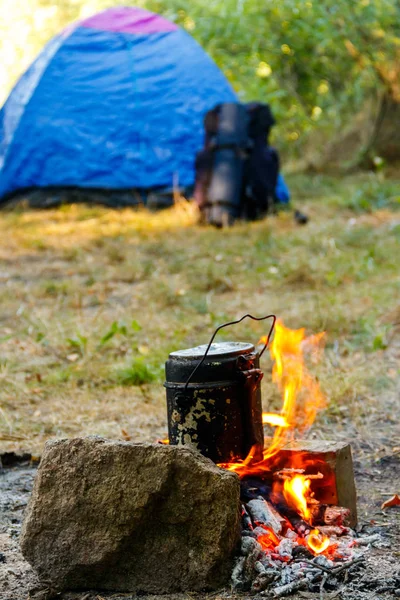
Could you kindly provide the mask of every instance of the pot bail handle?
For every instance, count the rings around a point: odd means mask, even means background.
[[[263,354],[269,343],[272,333],[274,329],[277,317],[273,314],[268,315],[263,317],[256,317],[250,314],[246,314],[239,319],[234,321],[228,322],[217,327],[212,336],[209,342],[205,352],[203,356],[191,373],[188,378],[182,393],[184,395],[187,391],[188,386],[193,377],[196,372],[204,362],[207,356],[213,342],[216,336],[220,330],[229,326],[238,324],[244,320],[244,319],[249,318],[255,321],[262,321],[268,319],[272,319],[272,324],[269,331],[266,341],[259,355],[260,359]]]

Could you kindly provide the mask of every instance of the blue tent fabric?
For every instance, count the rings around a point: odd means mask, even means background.
[[[194,159],[203,142],[203,116],[218,103],[235,101],[236,97],[229,83],[215,64],[189,34],[158,16],[157,20],[170,26],[148,28],[152,12],[126,8],[124,14],[131,10],[140,15],[145,26],[117,30],[103,29],[81,22],[69,28],[49,42],[40,55],[15,86],[0,113],[0,199],[19,190],[48,186],[119,189],[170,187],[173,183],[189,187],[194,182]],[[112,20],[112,9],[106,11]]]
[[[0,169],[4,164],[13,139],[14,134],[21,118],[24,110],[32,95],[43,72],[51,58],[58,49],[62,40],[62,36],[57,36],[46,45],[42,52],[17,83],[0,113]]]

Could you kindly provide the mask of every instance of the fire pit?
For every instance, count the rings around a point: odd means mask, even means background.
[[[216,334],[224,325],[218,328],[208,345],[172,353],[166,363],[168,412],[170,444],[194,447],[226,469],[237,473],[241,481],[242,538],[240,555],[236,560],[232,575],[232,585],[236,590],[259,592],[270,589],[272,597],[279,597],[304,588],[311,590],[328,587],[346,570],[358,567],[363,558],[357,547],[377,539],[355,539],[353,528],[357,525],[356,495],[350,445],[327,442],[293,442],[295,434],[303,434],[311,425],[319,409],[325,406],[325,399],[316,380],[308,371],[304,357],[307,353],[317,359],[325,334],[306,337],[303,329],[292,332],[277,320],[270,352],[274,361],[273,380],[281,391],[283,403],[280,413],[261,413],[261,404],[259,356],[251,344],[233,342],[212,344]],[[260,423],[275,428],[274,436],[264,443]],[[261,340],[264,352],[271,334]]]
[[[305,355],[317,358],[324,335],[305,337],[304,330],[291,331],[277,320],[270,351],[274,364],[272,377],[282,393],[282,411],[262,413],[260,384],[262,376],[259,360],[268,344],[272,327],[259,352],[253,344],[238,342],[214,343],[215,333],[207,346],[172,353],[168,361],[166,383],[170,440],[168,445],[131,443],[93,437],[49,442],[45,447],[21,534],[21,546],[24,556],[34,567],[41,581],[49,582],[58,590],[100,590],[152,593],[215,590],[231,581],[234,591],[278,598],[302,590],[308,592],[336,589],[343,578],[353,578],[358,569],[363,569],[365,546],[384,543],[378,533],[362,537],[353,531],[357,523],[356,497],[350,446],[343,443],[301,439],[325,401],[316,380],[307,369]],[[264,441],[263,426],[272,428],[273,434]],[[398,585],[394,576],[391,589]]]

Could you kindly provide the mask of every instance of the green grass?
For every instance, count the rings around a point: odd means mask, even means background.
[[[135,440],[151,440],[166,437],[166,415],[163,367],[170,351],[207,342],[215,326],[249,312],[259,315],[275,312],[290,328],[305,327],[308,333],[327,330],[327,345],[324,358],[316,371],[330,403],[316,424],[324,435],[348,422],[359,431],[367,431],[378,410],[389,411],[382,400],[394,393],[399,371],[392,358],[399,304],[398,260],[400,235],[399,182],[368,174],[342,178],[300,175],[289,179],[296,205],[312,217],[307,227],[297,226],[288,211],[256,223],[241,223],[224,232],[196,225],[191,210],[180,208],[156,214],[129,210],[113,211],[103,207],[68,206],[50,211],[13,211],[0,213],[0,381],[0,437],[2,448],[24,447],[39,453],[45,440],[52,437],[93,434],[121,437],[122,428]],[[261,325],[246,321],[234,330],[221,333],[221,337],[256,342],[265,331]],[[280,398],[270,380],[271,360],[264,358],[263,400],[266,410],[280,408]]]
[[[115,375],[116,382],[121,385],[130,386],[139,386],[150,383],[157,379],[156,374],[145,360],[144,357],[140,357],[133,360],[131,364],[125,367],[116,370]]]

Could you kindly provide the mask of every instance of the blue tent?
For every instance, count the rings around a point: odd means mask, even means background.
[[[153,13],[137,8],[120,7],[107,10],[70,26],[50,41],[36,60],[17,83],[0,112],[0,199],[20,190],[48,186],[118,189],[169,187],[176,181],[182,186],[192,185],[194,178],[194,159],[203,142],[203,117],[206,112],[220,102],[236,101],[235,95],[223,74],[192,37],[171,22]]]

